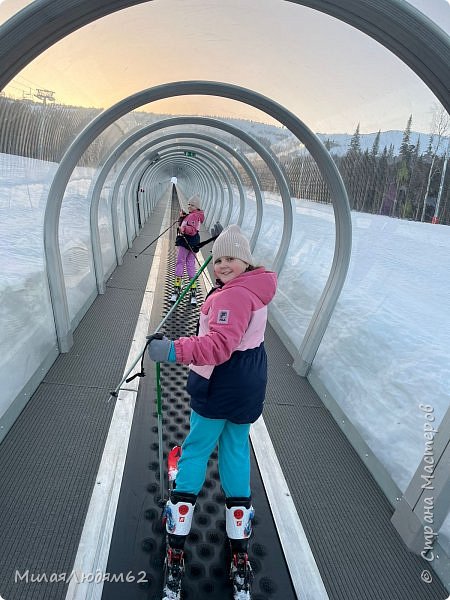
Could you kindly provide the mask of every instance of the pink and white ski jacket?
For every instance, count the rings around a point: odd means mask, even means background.
[[[183,220],[179,228],[181,233],[188,236],[194,236],[199,232],[200,226],[204,221],[204,212],[200,209],[196,209],[196,210],[188,214]]]
[[[275,294],[277,282],[276,274],[261,267],[251,271],[245,272],[211,294],[201,307],[199,330],[198,336],[185,337],[174,341],[177,362],[190,365],[190,374],[188,380],[187,389],[191,397],[191,407],[202,416],[210,418],[223,418],[238,423],[250,423],[257,419],[262,412],[267,378],[267,360],[263,342],[267,318],[267,306]]]

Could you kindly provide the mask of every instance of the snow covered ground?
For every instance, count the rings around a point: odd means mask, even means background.
[[[430,405],[438,425],[449,406],[450,292],[450,227],[412,222],[353,212],[353,252],[348,277],[334,314],[314,362],[313,369],[402,490],[406,488],[424,453],[424,414],[419,405]],[[0,254],[2,265],[0,276],[0,328],[3,333],[0,342],[0,378],[3,388],[0,417],[55,340],[44,265],[42,230],[46,196],[56,165],[0,154]],[[334,251],[334,217],[332,207],[294,198],[295,212],[294,235],[275,301],[277,312],[283,314],[285,331],[298,348],[327,279]],[[80,172],[62,212],[61,245],[67,251],[66,270],[72,292],[77,294],[77,280],[88,286],[81,293],[84,299],[94,281],[88,232],[89,214],[86,198],[90,177],[89,173]],[[266,194],[261,238],[256,245],[255,255],[259,262],[270,266],[282,236],[282,208],[277,194]],[[250,235],[254,224],[255,202],[250,198],[242,229]],[[106,212],[102,210],[102,228],[106,227]],[[445,527],[450,533],[450,520]],[[81,300],[72,299],[77,306]]]

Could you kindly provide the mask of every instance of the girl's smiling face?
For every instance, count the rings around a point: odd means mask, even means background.
[[[240,259],[231,257],[221,257],[215,260],[214,266],[214,270],[216,278],[220,279],[223,284],[227,283],[241,274],[248,268],[248,264]]]

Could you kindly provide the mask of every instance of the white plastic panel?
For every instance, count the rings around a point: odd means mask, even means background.
[[[103,264],[105,275],[110,272],[116,263],[116,259],[113,232],[112,224],[111,203],[111,188],[107,181],[103,187],[99,205],[99,230]]]
[[[0,419],[23,387],[39,367],[42,361],[56,345],[56,337],[46,275],[42,233],[46,198],[56,164],[9,154],[0,154],[0,336],[0,380],[2,384],[2,392],[0,396]]]
[[[353,212],[354,241],[350,271],[342,293],[313,365],[313,371],[328,389],[400,488],[405,490],[424,453],[423,423],[425,418],[418,404],[430,404],[433,408],[436,426],[440,422],[449,404],[450,363],[448,359],[450,344],[449,300],[450,295],[449,276],[450,237],[448,227]],[[311,283],[324,273],[319,262],[314,261],[315,268],[310,270]],[[314,260],[308,252],[303,261],[308,263]]]
[[[94,293],[96,286],[90,229],[90,212],[89,191],[95,173],[94,169],[87,167],[77,167],[68,185],[61,208],[59,234],[60,248],[64,274],[69,312],[71,320],[75,318],[85,305],[90,296]]]

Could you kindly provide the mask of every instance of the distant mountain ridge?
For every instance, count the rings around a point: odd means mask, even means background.
[[[397,130],[380,131],[379,153],[383,152],[385,146],[388,150],[392,145],[395,155],[398,155],[403,138],[404,132]],[[345,154],[349,147],[353,134],[325,134],[317,133],[318,137],[325,143],[329,140],[331,142],[335,142],[337,145],[330,148],[330,152],[340,155]],[[423,154],[427,150],[429,142],[429,134],[411,131],[410,136],[410,144],[417,145],[418,141],[420,143],[419,150],[419,154]],[[363,152],[372,149],[377,133],[372,133],[360,134],[360,145]],[[441,142],[441,153],[444,153],[446,145]]]
[[[301,151],[301,147],[297,139],[285,128],[267,124],[239,119],[219,118],[232,124],[253,136],[263,143],[265,141],[269,143],[273,151],[278,152],[285,155],[295,151]],[[316,133],[322,143],[331,142],[330,153],[341,156],[348,150],[353,133]],[[395,155],[399,152],[403,138],[404,132],[399,130],[380,131],[379,153],[382,153],[385,147],[389,150],[391,144]],[[410,145],[420,143],[419,153],[423,154],[428,148],[430,133],[411,131],[410,136]],[[377,133],[360,133],[360,145],[363,152],[372,149]],[[442,139],[438,154],[443,155],[447,146],[449,137]]]

